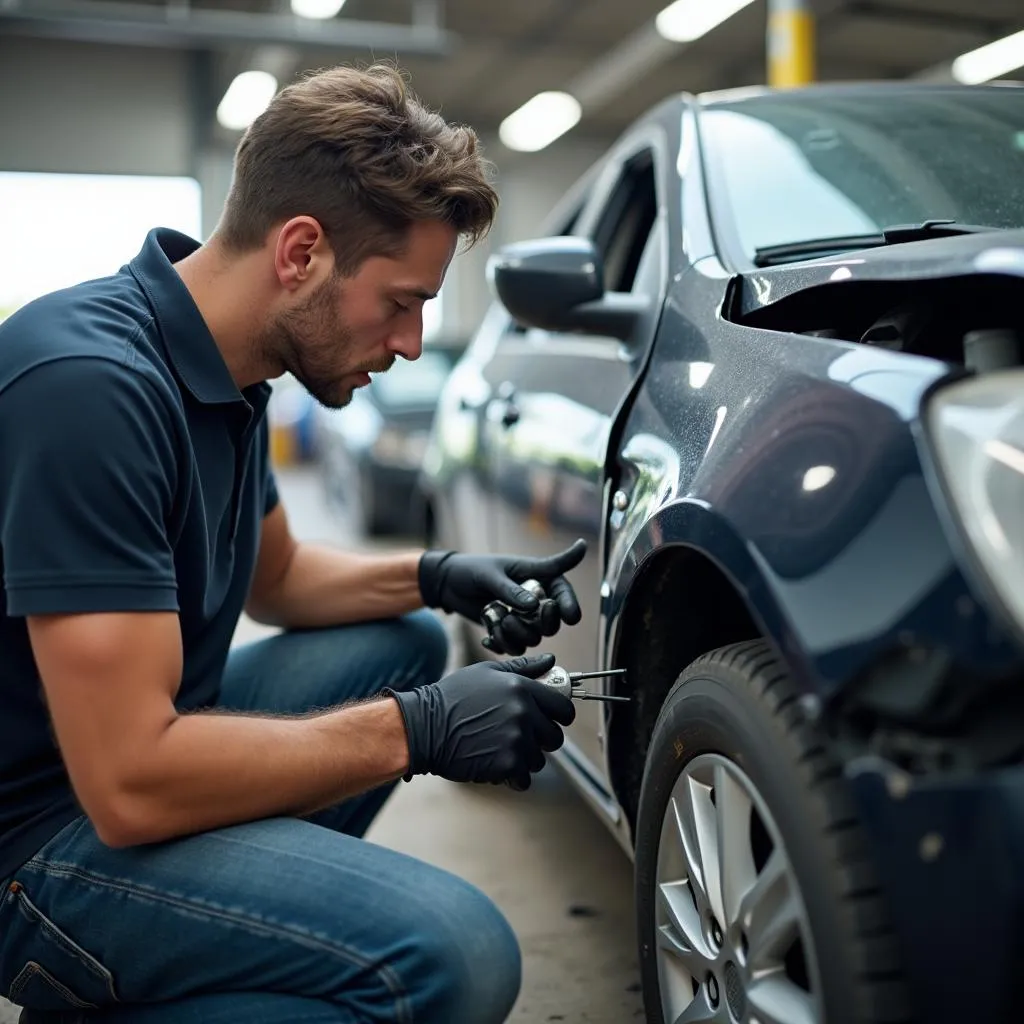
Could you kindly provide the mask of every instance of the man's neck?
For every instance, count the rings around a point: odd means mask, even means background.
[[[187,257],[174,265],[208,327],[235,382],[240,390],[277,374],[275,368],[260,364],[255,343],[264,321],[258,276],[260,272],[256,254],[229,258],[213,238]]]

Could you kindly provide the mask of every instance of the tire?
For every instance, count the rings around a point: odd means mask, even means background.
[[[799,709],[797,689],[766,642],[752,641],[725,647],[701,657],[682,672],[660,711],[649,746],[639,805],[635,847],[637,923],[644,1002],[649,1023],[672,1024],[691,999],[700,1001],[684,1019],[697,1021],[760,1020],[781,1024],[894,1024],[911,1018],[896,945],[854,805],[826,742]],[[721,888],[714,885],[715,866],[705,875],[690,869],[681,834],[688,835],[690,851],[706,851],[706,864],[717,865],[718,838],[724,828],[727,883]],[[775,943],[763,922],[782,904],[793,909]],[[664,951],[673,936],[695,936],[675,953]],[[671,796],[682,817],[665,818]],[[800,1010],[783,1009],[783,996]],[[764,913],[747,917],[751,904]]]

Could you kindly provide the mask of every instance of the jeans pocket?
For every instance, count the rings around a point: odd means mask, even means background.
[[[5,903],[18,912],[5,915],[4,927],[8,932],[8,942],[17,952],[14,974],[6,997],[14,1004],[38,1010],[90,1009],[117,1001],[114,979],[110,971],[62,930],[34,904],[20,881],[13,881],[7,887]]]

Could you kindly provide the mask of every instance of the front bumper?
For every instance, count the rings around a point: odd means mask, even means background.
[[[1024,836],[1024,767],[1016,766],[956,777],[910,777],[873,758],[847,765],[848,778],[860,808],[912,988],[914,1019],[931,1024],[1020,1022],[1024,1017]]]

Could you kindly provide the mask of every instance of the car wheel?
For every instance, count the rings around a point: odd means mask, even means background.
[[[655,1024],[751,1022],[762,1024],[843,1024],[904,1021],[910,1016],[896,948],[855,808],[827,744],[800,709],[798,691],[768,644],[757,640],[723,648],[695,660],[679,677],[660,711],[648,750],[636,831],[636,907],[646,1018]]]

